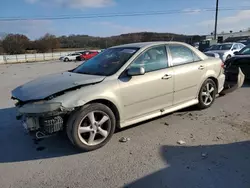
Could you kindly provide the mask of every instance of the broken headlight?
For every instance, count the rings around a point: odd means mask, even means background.
[[[41,113],[50,112],[60,109],[61,105],[61,103],[57,102],[41,101],[36,101],[38,102],[34,102],[26,104],[19,108],[18,111],[21,113],[31,113],[29,114],[36,113]]]

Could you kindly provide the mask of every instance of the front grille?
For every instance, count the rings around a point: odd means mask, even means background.
[[[51,134],[59,131],[63,129],[63,118],[61,116],[57,116],[55,117],[45,118],[41,118],[40,121],[40,125],[43,130],[47,133]]]

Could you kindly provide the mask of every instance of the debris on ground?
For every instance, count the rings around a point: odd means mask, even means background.
[[[174,115],[179,116],[183,116],[187,114],[189,112],[177,112],[175,113],[174,114]]]
[[[191,113],[187,114],[190,116],[193,116],[193,114]]]
[[[212,120],[216,120],[216,117],[212,117]]]
[[[208,154],[206,153],[202,153],[201,155],[203,159],[206,159],[208,156]]]
[[[179,145],[183,145],[187,143],[186,142],[182,140],[180,140],[177,142]]]
[[[168,126],[170,125],[166,122],[165,121],[164,125]]]
[[[221,140],[221,137],[217,136],[217,138],[216,136],[217,140]]]
[[[119,142],[125,142],[130,141],[130,138],[126,137],[121,137],[123,138],[120,138]]]

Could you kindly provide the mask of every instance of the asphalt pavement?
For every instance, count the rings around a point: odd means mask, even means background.
[[[206,110],[199,111],[195,108],[190,108],[168,115],[135,125],[117,132],[106,146],[96,151],[81,153],[74,148],[63,134],[39,141],[35,141],[26,133],[21,125],[15,118],[15,109],[9,92],[16,87],[39,76],[71,69],[79,64],[74,62],[47,62],[45,63],[36,63],[0,65],[0,91],[1,95],[0,104],[0,188],[53,188],[99,188],[132,187],[197,188],[250,188],[250,89],[247,85],[231,94],[216,99],[212,107]],[[122,137],[131,138],[126,142],[118,142]]]

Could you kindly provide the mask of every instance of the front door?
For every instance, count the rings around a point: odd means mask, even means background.
[[[142,75],[130,77],[126,75],[121,77],[119,80],[121,95],[121,100],[124,106],[124,110],[125,120],[136,118],[141,116],[159,111],[165,107],[171,106],[173,101],[173,72],[172,68],[168,66],[168,58],[165,46],[160,46],[151,48],[146,51],[137,58],[129,67],[144,67],[146,74]]]
[[[185,46],[183,45],[177,44],[175,45],[169,45],[169,47],[171,58],[171,63],[173,67],[174,77],[174,102],[173,100],[174,105],[177,105],[182,103],[187,102],[197,97],[197,92],[199,89],[200,84],[203,77],[206,72],[206,65],[192,50]]]

